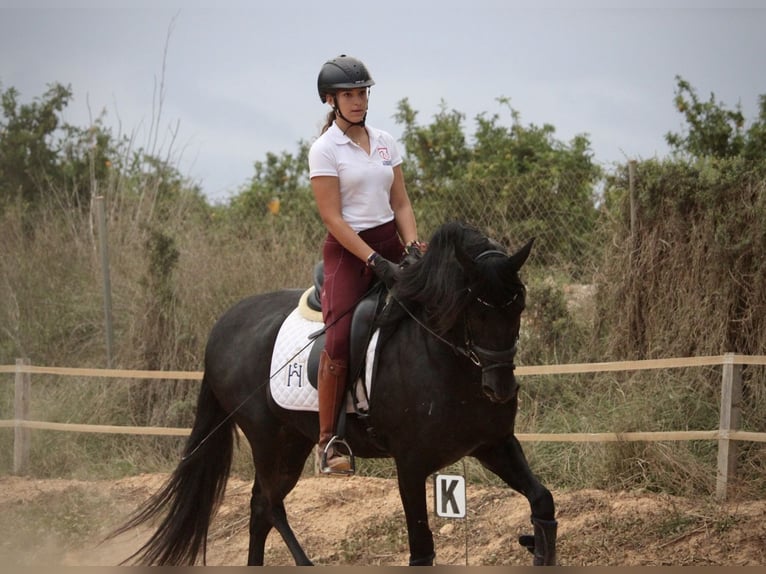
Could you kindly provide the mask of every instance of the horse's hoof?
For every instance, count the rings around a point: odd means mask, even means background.
[[[518,541],[520,545],[526,548],[529,552],[534,554],[535,544],[534,535],[522,535],[518,537]]]

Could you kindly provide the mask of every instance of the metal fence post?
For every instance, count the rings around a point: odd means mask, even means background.
[[[13,471],[15,475],[24,474],[28,467],[30,448],[30,430],[20,425],[21,421],[27,420],[29,415],[30,395],[30,373],[21,371],[20,367],[30,365],[29,359],[22,359],[16,358],[16,366],[14,392],[14,448]]]
[[[741,412],[740,405],[742,397],[742,368],[740,364],[735,364],[735,353],[726,353],[723,361],[720,413],[716,491],[717,498],[724,501],[727,497],[728,485],[735,480],[737,453],[737,443],[729,438],[731,430],[739,430],[741,422]]]

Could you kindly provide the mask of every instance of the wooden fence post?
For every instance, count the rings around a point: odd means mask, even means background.
[[[21,426],[18,421],[27,420],[29,415],[31,377],[29,373],[20,371],[22,370],[18,367],[30,365],[29,359],[22,359],[16,358],[16,365],[14,394],[14,418],[16,422],[14,425],[14,448],[13,473],[17,475],[24,474],[28,467],[30,447],[30,430]]]
[[[101,262],[103,281],[103,291],[107,360],[107,367],[111,369],[113,366],[113,358],[114,356],[112,308],[110,270],[108,248],[107,229],[105,201],[103,196],[97,196],[95,199],[97,211],[97,216],[99,247]]]
[[[739,430],[741,422],[741,412],[740,405],[742,397],[742,365],[734,363],[734,353],[726,353],[723,363],[718,446],[718,456],[716,490],[717,499],[723,500],[727,498],[728,484],[734,480],[736,471],[737,451],[737,443],[729,438],[730,431]]]

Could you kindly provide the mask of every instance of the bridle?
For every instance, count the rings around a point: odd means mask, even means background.
[[[518,333],[511,348],[501,350],[495,350],[487,349],[478,345],[473,341],[467,317],[464,317],[464,342],[462,346],[454,343],[441,336],[415,316],[396,296],[392,294],[393,300],[422,328],[432,336],[450,347],[454,352],[467,358],[475,365],[482,369],[482,374],[498,368],[506,368],[515,369],[514,359],[517,352],[519,338]],[[502,309],[506,308],[515,302],[523,291],[516,293],[507,301],[500,305],[496,305],[474,294],[474,301],[484,306],[493,309]],[[501,250],[486,250],[473,259],[475,263],[485,257],[496,255],[507,257]],[[473,295],[473,292],[470,287],[466,290]]]
[[[504,309],[511,305],[518,299],[520,292],[516,292],[511,298],[501,305],[496,305],[489,302],[476,295],[475,300],[486,307],[494,309]],[[478,255],[474,260],[475,263],[486,257],[496,255],[506,257],[508,256],[500,250],[486,250]],[[469,287],[467,292],[472,293],[472,289]]]
[[[517,335],[512,346],[510,348],[502,350],[495,350],[487,349],[478,345],[472,340],[469,327],[466,318],[465,325],[465,346],[463,347],[451,344],[454,350],[470,359],[476,366],[482,368],[482,373],[499,368],[506,368],[515,369],[514,359],[517,352],[519,336]]]

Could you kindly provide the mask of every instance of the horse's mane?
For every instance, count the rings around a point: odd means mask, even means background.
[[[411,312],[420,314],[436,331],[443,334],[450,330],[471,298],[468,287],[476,287],[479,281],[483,287],[495,290],[502,289],[509,278],[499,276],[507,266],[493,265],[498,258],[487,258],[481,261],[481,274],[476,277],[469,277],[460,262],[460,258],[474,260],[479,254],[488,250],[504,250],[475,227],[464,222],[454,221],[443,225],[433,234],[423,257],[415,263],[403,269],[395,288],[395,296]]]

